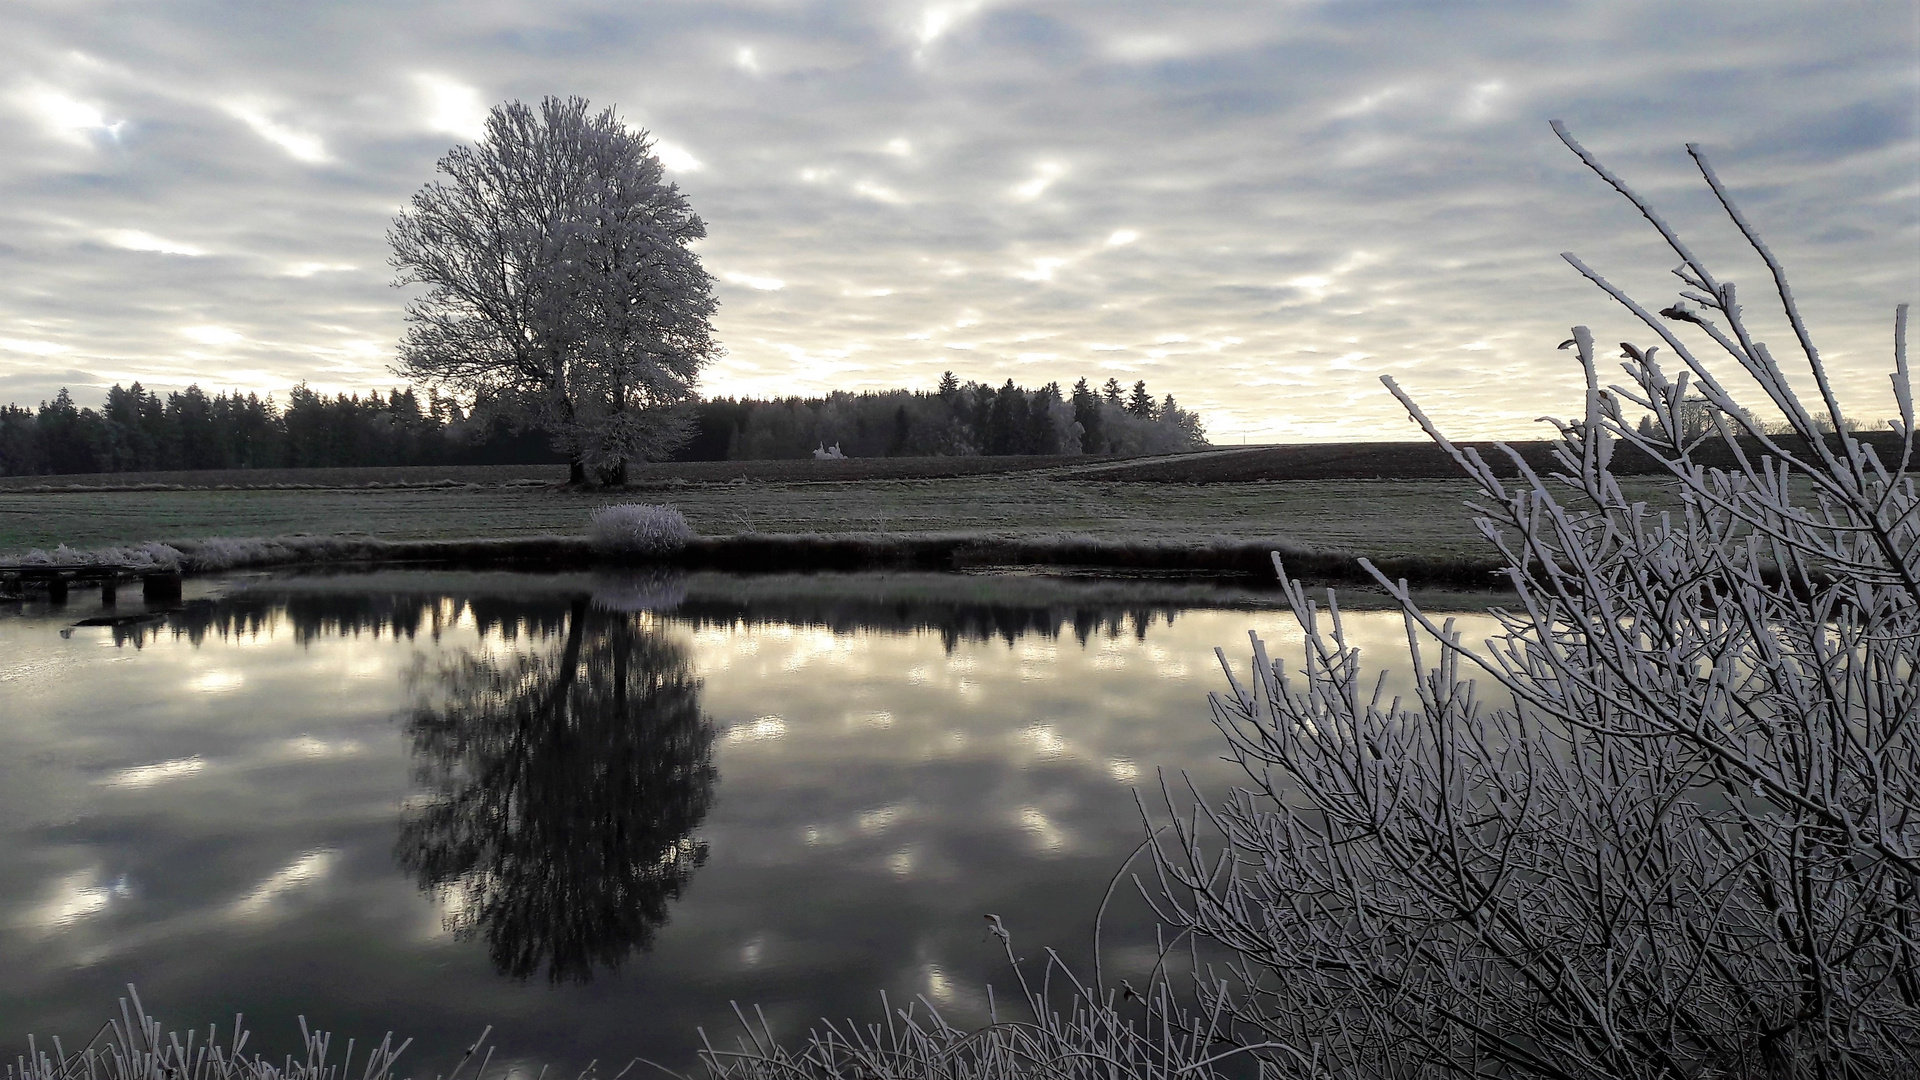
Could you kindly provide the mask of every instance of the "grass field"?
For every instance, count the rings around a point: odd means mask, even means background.
[[[737,471],[693,480],[687,466],[651,466],[634,491],[574,491],[546,481],[545,467],[500,467],[457,486],[426,487],[434,479],[415,470],[328,470],[338,487],[156,490],[0,490],[0,555],[65,543],[80,548],[141,541],[302,534],[361,534],[387,539],[446,539],[582,533],[594,508],[618,501],[668,502],[682,509],[699,534],[976,532],[1016,538],[1058,533],[1161,542],[1199,542],[1214,538],[1289,540],[1297,544],[1382,555],[1485,555],[1463,503],[1470,490],[1461,480],[1267,480],[1202,484],[1081,479],[1096,467],[1014,460],[992,474],[918,478],[790,479],[815,462],[695,463]],[[1194,455],[1189,468],[1231,455]],[[172,474],[164,483],[192,479],[192,474]],[[1658,496],[1658,484],[1647,479],[1646,492]]]

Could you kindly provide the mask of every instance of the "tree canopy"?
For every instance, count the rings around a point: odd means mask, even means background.
[[[516,100],[493,108],[479,144],[455,147],[437,163],[442,179],[422,186],[388,232],[398,284],[426,287],[409,305],[398,371],[423,381],[526,403],[526,423],[548,430],[572,462],[574,479],[622,480],[627,461],[663,458],[689,434],[684,409],[701,368],[719,352],[710,323],[716,306],[711,279],[688,244],[705,235],[705,224],[663,172],[647,132],[628,128],[611,108],[594,113],[583,98],[545,98],[537,110]]]

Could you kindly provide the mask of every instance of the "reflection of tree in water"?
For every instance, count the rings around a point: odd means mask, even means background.
[[[550,981],[589,980],[596,966],[616,967],[633,951],[646,949],[707,849],[689,836],[710,807],[716,772],[711,762],[712,729],[699,711],[699,684],[682,649],[629,616],[593,611],[582,597],[572,604],[563,645],[530,654],[492,656],[467,654],[420,674],[429,684],[408,720],[420,780],[433,798],[404,816],[396,849],[400,864],[449,903],[448,927],[463,936],[484,936],[497,971],[524,980],[545,966]]]

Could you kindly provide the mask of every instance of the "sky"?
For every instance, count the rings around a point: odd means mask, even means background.
[[[1199,412],[1216,444],[1420,438],[1378,379],[1391,374],[1457,437],[1528,437],[1579,407],[1579,373],[1555,347],[1578,322],[1606,343],[1652,337],[1558,258],[1569,249],[1655,307],[1672,299],[1674,257],[1638,215],[1555,139],[1555,118],[1660,207],[1746,300],[1762,340],[1790,343],[1763,269],[1711,202],[1683,146],[1697,141],[1785,266],[1845,403],[1870,424],[1889,416],[1894,305],[1920,296],[1920,4],[1905,2],[1341,2],[648,0],[331,0],[8,0],[0,9],[0,400],[32,406],[65,386],[89,406],[113,383],[278,393],[301,381],[326,392],[389,388],[408,292],[393,286],[385,232],[394,215],[496,102],[578,94],[643,128],[710,233],[696,250],[717,281],[722,356],[702,377],[703,394],[764,396],[935,385],[943,371],[987,383],[1139,381]]]

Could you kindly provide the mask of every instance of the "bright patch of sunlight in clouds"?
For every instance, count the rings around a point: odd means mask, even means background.
[[[783,279],[767,276],[758,276],[738,272],[728,271],[721,275],[723,280],[761,291],[778,291],[786,285]]]
[[[204,256],[208,252],[199,246],[162,237],[142,230],[128,229],[108,230],[102,237],[110,244],[127,250],[196,257]]]
[[[868,180],[862,180],[855,183],[852,188],[854,193],[875,201],[893,205],[903,204],[906,200],[898,192],[884,185]]]
[[[1035,175],[1030,179],[1014,186],[1011,191],[1015,198],[1024,201],[1035,200],[1066,172],[1064,166],[1050,162],[1042,162],[1035,167]]]
[[[68,347],[57,343],[40,340],[31,340],[11,338],[0,338],[0,350],[43,357],[57,355],[68,351]]]
[[[1119,37],[1108,43],[1107,51],[1110,55],[1123,61],[1134,63],[1149,63],[1182,56],[1190,51],[1189,43],[1178,37],[1165,34],[1144,34]]]
[[[76,99],[50,87],[35,86],[16,93],[15,100],[22,110],[39,122],[45,131],[59,139],[85,146],[97,135],[118,139],[126,121],[108,121],[106,114],[99,107]]]
[[[666,170],[676,172],[696,172],[705,168],[703,162],[684,147],[662,140],[656,140],[652,149]]]
[[[1054,257],[1045,257],[1032,260],[1028,268],[1017,271],[1015,275],[1025,280],[1037,282],[1051,281],[1056,270],[1066,264],[1066,259]]]
[[[422,119],[429,130],[451,134],[470,141],[477,141],[484,136],[488,107],[477,88],[441,75],[422,73],[414,75],[413,80],[425,100],[425,109]]]
[[[1462,106],[1461,113],[1464,118],[1471,120],[1484,120],[1491,114],[1507,88],[1503,81],[1494,80],[1476,85],[1472,88]]]
[[[244,340],[244,336],[231,328],[213,325],[199,325],[180,328],[179,333],[198,344],[217,347],[236,344]],[[194,689],[221,690],[232,688],[223,681],[226,673],[212,672],[195,680]]]
[[[918,41],[923,48],[932,44],[954,27],[960,21],[979,10],[981,5],[976,2],[932,4],[922,11],[916,30]]]
[[[286,125],[276,120],[256,102],[234,101],[223,104],[224,111],[247,125],[256,135],[280,148],[295,160],[311,164],[323,163],[332,160],[321,138]]]

